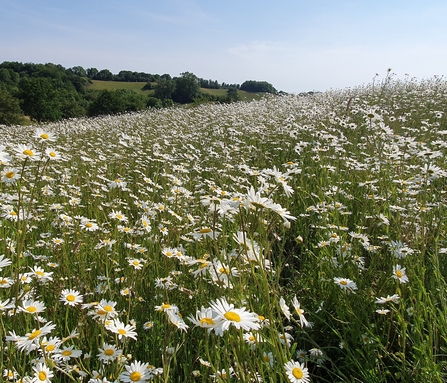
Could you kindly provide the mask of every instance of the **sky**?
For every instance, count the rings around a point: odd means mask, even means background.
[[[247,80],[268,81],[278,90],[295,93],[361,86],[384,78],[389,67],[397,79],[414,78],[422,80],[447,74],[447,0],[182,0],[38,0],[0,0],[0,62],[10,61],[60,64],[66,68],[77,67],[107,69],[116,74],[123,70],[178,76],[183,72],[191,72],[202,78],[240,84]]]

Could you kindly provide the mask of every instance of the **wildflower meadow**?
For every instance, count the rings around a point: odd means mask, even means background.
[[[447,380],[447,303],[446,299],[447,253],[446,219],[447,81],[437,77],[425,80],[392,80],[346,89],[305,95],[268,96],[259,101],[168,108],[127,114],[27,126],[0,127],[0,215],[0,368],[4,382],[293,382],[442,382]]]

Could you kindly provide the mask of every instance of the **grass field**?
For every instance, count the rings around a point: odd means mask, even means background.
[[[153,94],[154,90],[141,90],[147,84],[144,82],[130,82],[108,81],[92,80],[92,83],[89,87],[89,89],[101,90],[104,89],[110,90],[125,89],[134,91],[138,93],[146,95]],[[238,93],[242,101],[260,100],[264,95],[264,93],[251,93],[239,90],[238,89]],[[227,91],[226,89],[211,89],[201,88],[201,91],[205,93],[221,96],[225,96]],[[155,82],[153,86],[156,86]]]
[[[104,90],[102,89],[110,90],[125,89],[134,91],[140,94],[147,95],[153,93],[153,90],[145,90],[141,89],[146,85],[146,82],[131,82],[111,81],[91,80],[93,84],[89,85],[89,89],[98,90]]]
[[[87,119],[75,119],[29,127],[4,127],[0,140],[0,369],[5,382],[172,382],[176,383],[241,382],[301,383],[316,382],[376,383],[403,382],[446,382],[447,362],[447,181],[447,83],[439,78],[422,81],[391,81],[306,96],[272,96],[256,101],[227,104],[207,104],[186,108],[176,107]]]

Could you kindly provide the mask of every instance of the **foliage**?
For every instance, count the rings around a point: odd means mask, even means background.
[[[172,80],[175,82],[175,87],[172,93],[172,97],[166,97],[168,98],[172,98],[173,101],[183,104],[189,103],[194,101],[194,99],[200,96],[200,87],[198,78],[193,74],[189,72],[181,73],[181,77],[176,77]]]
[[[20,124],[23,118],[23,114],[18,100],[10,95],[10,93],[0,87],[0,124],[7,125],[11,125]]]
[[[273,94],[277,93],[276,89],[269,83],[265,81],[260,81],[248,80],[241,84],[240,89],[249,92],[262,92],[273,93]]]

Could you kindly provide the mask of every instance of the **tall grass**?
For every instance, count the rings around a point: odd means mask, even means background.
[[[138,381],[177,382],[308,382],[443,382],[445,377],[447,323],[445,289],[447,243],[445,226],[446,174],[445,150],[447,86],[443,79],[395,81],[388,78],[383,83],[303,97],[291,95],[226,105],[203,105],[190,109],[174,108],[120,116],[72,120],[35,127],[10,127],[1,139],[0,311],[2,339],[0,365],[5,381],[95,382]]]

